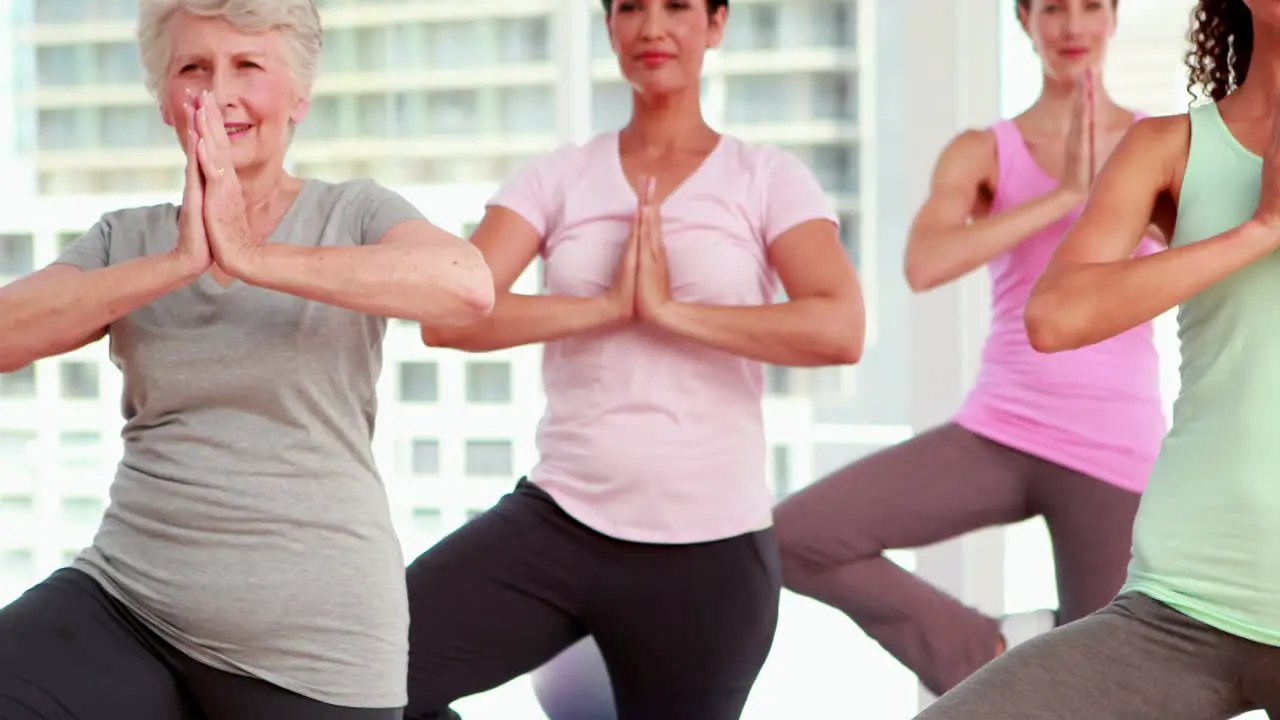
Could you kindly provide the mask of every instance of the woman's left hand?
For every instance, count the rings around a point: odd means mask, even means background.
[[[254,241],[248,222],[242,191],[233,163],[231,143],[226,131],[222,112],[210,93],[204,92],[192,97],[196,110],[197,156],[205,180],[204,219],[209,243],[215,262],[225,271],[234,276],[240,276],[258,243]]]
[[[668,263],[661,226],[660,206],[655,200],[656,182],[654,178],[645,178],[641,183],[639,203],[640,223],[637,279],[636,286],[636,313],[641,320],[655,324],[659,323],[663,311],[672,301]]]

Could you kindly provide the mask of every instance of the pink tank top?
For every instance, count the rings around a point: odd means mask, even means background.
[[[1158,361],[1151,322],[1101,343],[1073,351],[1042,355],[1031,347],[1024,326],[1024,310],[1034,284],[1047,265],[1062,237],[1082,211],[1080,207],[990,262],[992,314],[990,333],[984,346],[979,377],[955,418],[956,423],[989,439],[1131,491],[1143,492],[1167,427],[1159,387]],[[991,213],[998,213],[1056,189],[1057,182],[1037,165],[1013,121],[1005,120],[992,125],[997,144],[999,176]],[[1134,256],[1149,255],[1163,248],[1158,240],[1144,237]]]

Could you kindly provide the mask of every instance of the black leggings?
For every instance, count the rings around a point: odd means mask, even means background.
[[[366,709],[331,706],[259,680],[223,672],[190,659],[141,624],[127,608],[104,592],[95,580],[79,570],[63,568],[0,611],[0,720],[396,720],[402,717],[401,709]]]
[[[418,558],[407,571],[411,616],[408,720],[439,720],[458,717],[447,707],[455,700],[488,690],[539,667],[588,633],[595,637],[608,667],[619,720],[737,720],[771,647],[777,622],[781,577],[773,531],[767,530],[713,542],[677,546],[628,542],[605,536],[572,519],[543,491],[524,479],[492,509],[462,527]]]

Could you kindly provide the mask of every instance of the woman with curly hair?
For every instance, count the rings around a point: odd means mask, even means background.
[[[1280,719],[1280,483],[1275,482],[1280,452],[1273,429],[1280,423],[1280,340],[1274,312],[1280,301],[1280,88],[1280,0],[1200,0],[1192,21],[1191,84],[1213,100],[1180,115],[1142,120],[1123,140],[1096,184],[1085,211],[1069,233],[1033,293],[1025,317],[1028,333],[1041,350],[1055,352],[1094,345],[1178,306],[1182,382],[1173,417],[1137,515],[1127,582],[1119,595],[1105,610],[1020,646],[969,679],[918,716],[918,720],[1068,720],[1219,720],[1260,708]],[[1170,251],[1135,259],[1133,251],[1149,222],[1170,236]]]
[[[1166,428],[1152,323],[1144,323],[1105,343],[1071,353],[1045,355],[1032,346],[1023,323],[1024,308],[1035,282],[1081,209],[1098,167],[1140,116],[1111,100],[1098,72],[1116,27],[1116,4],[1091,0],[1016,0],[1015,10],[1041,61],[1044,87],[1035,103],[1019,116],[958,134],[938,159],[929,196],[917,216],[907,246],[906,277],[916,291],[935,287],[987,266],[992,280],[992,319],[977,383],[951,421],[898,445],[852,463],[784,501],[774,512],[786,587],[841,610],[939,696],[1010,647],[1102,608],[1113,599],[1124,581],[1135,512]],[[1017,522],[1043,516],[1053,543],[1058,607],[991,618],[923,581],[883,556],[886,549],[919,547],[983,527]],[[1137,248],[1139,255],[1159,252],[1164,242],[1148,237]]]

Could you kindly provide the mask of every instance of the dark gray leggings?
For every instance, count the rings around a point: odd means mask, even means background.
[[[0,720],[399,720],[401,709],[368,709],[339,707],[318,702],[256,679],[232,674],[203,665],[182,654],[140,623],[128,609],[105,593],[93,578],[78,570],[63,568],[0,611]]]
[[[445,538],[413,562],[408,571],[411,622],[408,720],[435,720],[458,717],[447,707],[455,700],[488,690],[537,668],[589,633],[595,638],[607,666],[619,720],[737,720],[771,647],[777,622],[781,579],[773,533],[767,530],[707,543],[672,545],[636,543],[605,536],[574,520],[543,490],[523,480],[494,507]],[[602,708],[591,718],[612,717],[611,708]]]
[[[996,656],[999,643],[999,624],[884,558],[884,550],[923,547],[981,528],[1044,516],[1052,540],[1059,598],[1058,621],[1063,624],[1085,616],[1110,602],[1123,584],[1130,554],[1132,527],[1140,496],[979,436],[955,424],[946,424],[899,445],[861,459],[788,498],[774,512],[786,588],[841,609],[904,665],[913,670],[930,691],[940,696]]]
[[[921,713],[917,720],[1224,720],[1255,709],[1265,709],[1272,720],[1280,720],[1280,648],[1261,645],[1218,631],[1142,594],[1126,593],[1100,612],[1036,638],[1016,648],[984,668]]]

